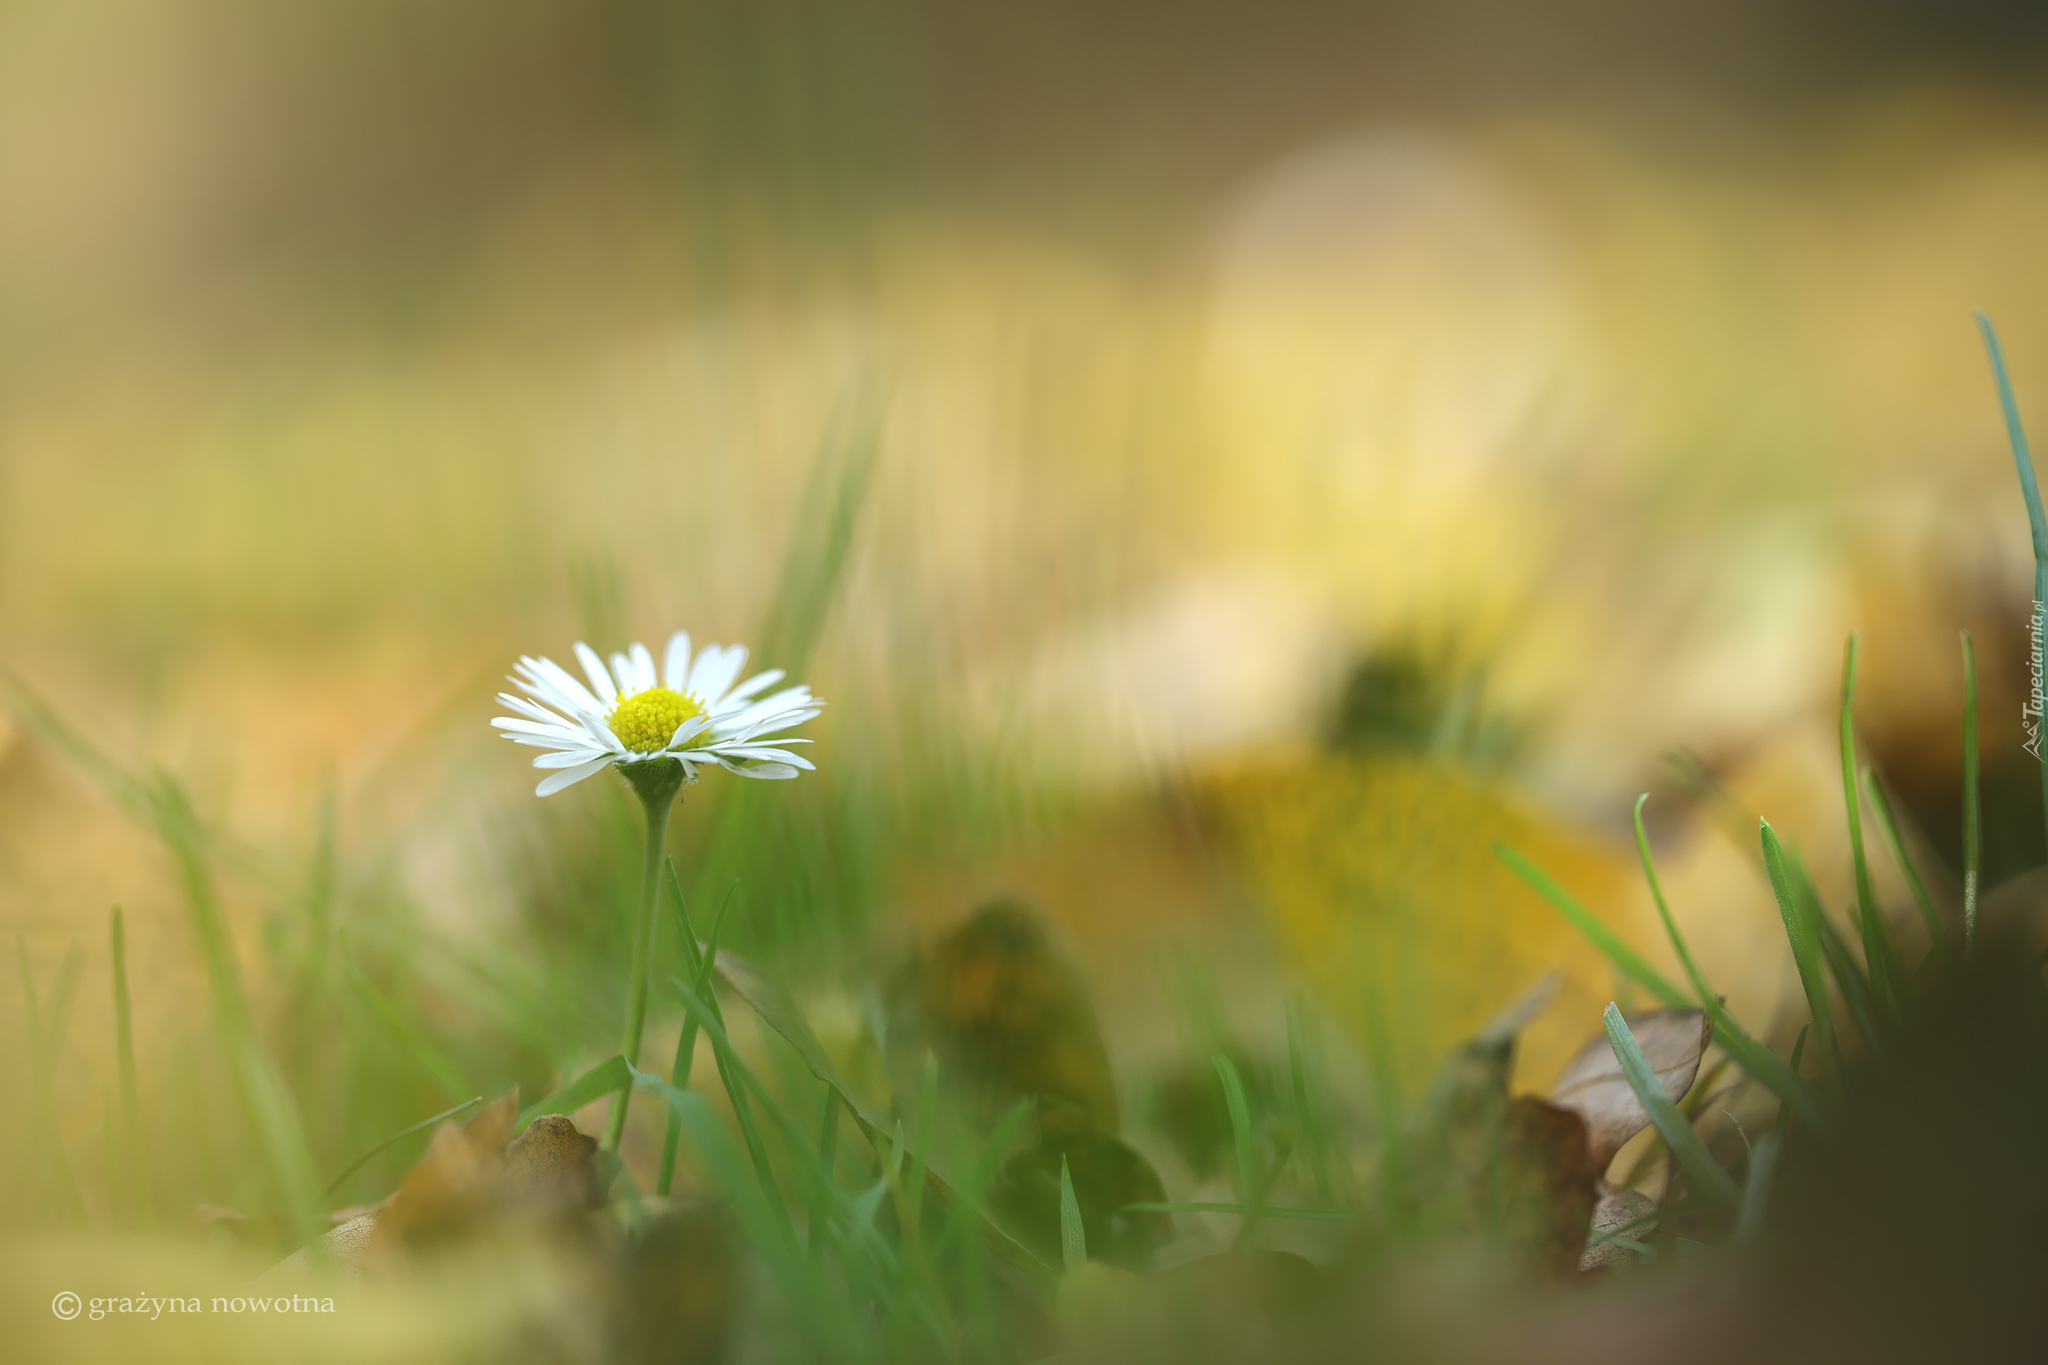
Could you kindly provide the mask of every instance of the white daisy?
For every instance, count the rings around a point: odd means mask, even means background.
[[[689,635],[681,630],[671,637],[659,679],[651,652],[641,643],[611,656],[609,669],[595,651],[581,641],[574,646],[589,686],[549,659],[522,656],[511,678],[525,698],[501,692],[498,699],[519,715],[496,717],[491,723],[514,742],[549,750],[534,760],[535,768],[558,769],[540,783],[535,794],[545,797],[610,766],[677,760],[688,783],[696,780],[699,767],[717,766],[745,777],[787,779],[814,765],[785,747],[811,741],[768,737],[818,716],[822,703],[802,684],[759,696],[786,676],[780,668],[766,671],[734,686],[749,653],[744,646],[708,644],[692,660]]]

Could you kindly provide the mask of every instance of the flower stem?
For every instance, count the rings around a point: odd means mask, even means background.
[[[683,783],[683,766],[671,761],[620,766],[620,770],[642,801],[647,823],[639,904],[634,927],[632,963],[620,1050],[629,1063],[637,1064],[645,1021],[656,904],[664,858],[668,817]],[[599,1150],[614,1154],[622,1137],[632,1090],[630,1081],[618,1091],[608,1116]]]

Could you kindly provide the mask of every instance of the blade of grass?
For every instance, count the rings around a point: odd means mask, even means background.
[[[1247,1212],[1246,1206],[1239,1203],[1207,1202],[1134,1202],[1121,1207],[1127,1211],[1155,1212],[1223,1213],[1244,1217]],[[1337,1209],[1305,1209],[1261,1204],[1257,1210],[1259,1217],[1297,1220],[1338,1222],[1355,1221],[1368,1215],[1357,1211]]]
[[[1963,776],[1965,963],[1973,959],[1976,940],[1981,886],[1982,848],[1978,738],[1977,682],[1973,639],[1965,629],[1961,634],[1965,681],[1962,766]]]
[[[1998,334],[1987,314],[1980,310],[1975,317],[1990,360],[2027,513],[2035,562],[2034,610],[2037,618],[2048,603],[2048,516],[2044,511],[2031,454],[2015,398]],[[2041,764],[2041,783],[2044,806],[2044,821],[2048,821],[2048,763]],[[2030,704],[2038,708],[2038,699],[2030,699]]]
[[[1800,1065],[1807,1040],[1810,1035],[1811,1023],[1802,1025],[1792,1050],[1790,1062],[1791,1068],[1796,1072]],[[1777,1131],[1784,1132],[1788,1127],[1792,1105],[1789,1100],[1783,1100],[1781,1104],[1776,1126]]]
[[[1896,1027],[1906,1006],[1903,979],[1890,939],[1884,913],[1875,896],[1864,845],[1853,729],[1853,706],[1858,657],[1858,636],[1851,632],[1845,647],[1839,715],[1839,736],[1845,808],[1866,966],[1870,980],[1876,1024],[1888,1030]]]
[[[1063,1268],[1070,1273],[1084,1265],[1088,1258],[1085,1227],[1073,1186],[1067,1158],[1063,1153],[1060,1177],[1060,1233]]]
[[[623,1081],[630,1081],[631,1077],[622,1054],[614,1054],[589,1069],[572,1082],[523,1108],[515,1121],[514,1132],[522,1131],[538,1117],[549,1114],[568,1114],[605,1095],[616,1093]]]
[[[889,1145],[889,1130],[880,1117],[838,1073],[798,1006],[785,988],[750,961],[722,947],[706,957],[719,979],[753,1009],[757,1017],[794,1047],[814,1077],[834,1087],[862,1135],[879,1153]],[[1054,1271],[1014,1238],[986,1218],[978,1218],[981,1239],[1004,1263],[1035,1281],[1049,1280]],[[950,1209],[958,1197],[934,1156],[926,1158],[926,1182],[940,1206]]]
[[[1742,1028],[1712,989],[1692,955],[1665,898],[1649,846],[1642,814],[1649,793],[1642,793],[1634,807],[1633,822],[1640,862],[1668,937],[1697,994],[1698,1003],[1711,1019],[1714,1040],[1723,1052],[1754,1079],[1780,1097],[1783,1103],[1794,1105],[1817,1131],[1827,1130],[1818,1095],[1772,1051]]]
[[[1840,1056],[1835,1040],[1825,978],[1824,953],[1816,909],[1794,888],[1784,848],[1768,821],[1760,821],[1760,837],[1767,873],[1794,956],[1801,983],[1808,1000],[1816,1040],[1822,1050],[1823,1068],[1832,1089],[1840,1089]]]
[[[1285,1002],[1290,1077],[1297,1123],[1303,1136],[1302,1146],[1317,1195],[1334,1203],[1335,1197],[1330,1172],[1329,1150],[1330,1138],[1320,1087],[1312,1094],[1310,1074],[1312,1064],[1309,1031],[1313,1024],[1301,1000],[1291,992]]]
[[[1236,1068],[1225,1053],[1216,1052],[1211,1059],[1222,1087],[1229,1116],[1238,1167],[1240,1197],[1247,1211],[1236,1242],[1242,1245],[1258,1218],[1263,1192],[1257,1177],[1257,1155],[1251,1125],[1249,1106],[1241,1078]]]
[[[1731,1204],[1740,1203],[1740,1191],[1728,1173],[1713,1159],[1694,1128],[1667,1096],[1616,1004],[1610,1003],[1604,1014],[1605,1027],[1624,1076],[1665,1143],[1693,1183],[1703,1193],[1710,1194]]]
[[[1877,1022],[1867,983],[1857,966],[1846,942],[1832,923],[1823,917],[1817,917],[1827,967],[1837,984],[1845,1006],[1870,1056],[1882,1064],[1886,1055],[1885,1040]]]
[[[839,1102],[837,1093],[830,1085],[825,1085],[819,1137],[819,1164],[827,1181],[833,1178],[836,1162],[836,1153],[839,1122]],[[825,1251],[825,1230],[829,1219],[830,1205],[829,1190],[821,1188],[814,1191],[809,1213],[809,1247],[814,1261],[822,1263]]]
[[[779,1232],[793,1248],[797,1245],[795,1230],[772,1169],[769,1153],[754,1114],[743,1072],[748,1070],[726,1034],[714,993],[708,999],[688,989],[679,979],[671,977],[671,984],[679,993],[686,1009],[692,1013],[712,1042],[714,1057],[763,1195],[779,1213]],[[784,1120],[786,1134],[800,1153],[807,1149],[802,1136]],[[760,1088],[766,1101],[768,1097],[765,1087]]]
[[[1038,1100],[1036,1096],[1024,1096],[1014,1102],[992,1130],[966,1180],[961,1183],[947,1221],[934,1245],[934,1255],[943,1260],[952,1244],[966,1235],[985,1192],[992,1181],[1001,1162],[1024,1124],[1035,1110]]]
[[[130,1214],[139,1219],[153,1211],[154,1198],[144,1150],[133,1036],[132,1013],[126,961],[124,914],[121,906],[115,905],[110,915],[110,941],[116,1029],[116,1055],[123,1116],[122,1128],[121,1161],[126,1166],[132,1195]]]
[[[1643,810],[1649,798],[1649,792],[1640,794],[1632,812],[1633,829],[1644,875],[1669,940],[1694,989],[1699,1003],[1709,1008],[1716,998],[1690,952],[1666,900],[1655,868],[1643,818]]]
[[[476,1089],[465,1081],[458,1068],[425,1037],[371,981],[355,957],[346,930],[339,935],[344,960],[352,982],[374,1013],[400,1045],[403,1052],[436,1082],[451,1100]]]
[[[442,1121],[449,1119],[483,1103],[483,1097],[479,1095],[407,1127],[378,1143],[343,1170],[325,1189],[324,1194],[330,1197],[354,1174],[371,1160],[392,1146],[408,1137],[429,1129]]]
[[[47,1042],[25,938],[17,933],[17,952],[28,1018],[27,1037],[35,1113],[44,1134],[50,1181],[66,1216],[82,1226],[87,1222],[85,1209],[63,1141],[54,1099],[54,1088],[48,1058],[54,1047]]]
[[[1751,1151],[1747,1176],[1742,1189],[1737,1221],[1731,1240],[1738,1244],[1751,1240],[1761,1228],[1766,1202],[1774,1174],[1782,1140],[1777,1132],[1767,1132],[1760,1135]]]
[[[686,905],[672,857],[666,864],[666,878],[677,928],[694,984],[693,989],[701,995],[709,990],[709,964],[716,956],[718,943],[732,899],[734,887],[730,887],[713,924],[708,949],[701,949],[688,919]],[[687,1089],[693,1065],[698,1026],[694,1017],[686,1017],[680,1033],[671,1072],[671,1084],[680,1089]],[[679,1117],[670,1109],[667,1113],[663,1153],[658,1175],[657,1193],[666,1198],[671,1193],[674,1168],[682,1130]]]
[[[240,972],[208,864],[204,832],[182,788],[167,773],[159,772],[145,790],[157,833],[179,866],[189,911],[208,974],[218,1022],[245,1109],[249,1115],[277,1192],[301,1241],[310,1241],[320,1230],[318,1175],[294,1100],[258,1038],[242,984]]]
[[[1493,846],[1494,853],[1529,885],[1548,900],[1621,971],[1645,987],[1665,1005],[1674,1008],[1690,1008],[1694,1002],[1691,997],[1660,973],[1558,884],[1512,847],[1496,842]]]
[[[860,1335],[810,1259],[802,1254],[787,1233],[787,1214],[778,1197],[768,1194],[750,1178],[749,1162],[736,1147],[703,1093],[676,1089],[651,1073],[632,1071],[634,1084],[662,1098],[678,1116],[712,1175],[729,1196],[742,1225],[790,1303],[796,1323],[827,1359],[862,1359],[870,1355]]]
[[[1872,767],[1863,769],[1863,785],[1881,834],[1908,884],[1929,934],[1932,949],[1946,965],[1949,955],[1947,935],[1928,893],[1906,849],[1890,804]]]
[[[937,1097],[937,1061],[934,1053],[927,1048],[922,1066],[919,1105],[916,1117],[907,1193],[910,1212],[913,1219],[920,1216],[926,1171],[934,1128]]]

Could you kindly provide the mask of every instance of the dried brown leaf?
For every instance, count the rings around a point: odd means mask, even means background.
[[[1623,1144],[1651,1122],[1623,1074],[1604,1030],[1590,1039],[1559,1076],[1548,1097],[1553,1104],[1576,1111],[1585,1119],[1591,1154],[1603,1170]],[[1711,1024],[1702,1010],[1662,1010],[1630,1017],[1628,1023],[1668,1098],[1677,1103],[1691,1087],[1711,1038]]]
[[[1587,1234],[1586,1244],[1578,1261],[1580,1271],[1602,1270],[1634,1265],[1634,1253],[1627,1247],[1612,1241],[1598,1241],[1594,1239],[1626,1229],[1621,1235],[1639,1242],[1654,1232],[1655,1224],[1635,1222],[1655,1209],[1654,1201],[1638,1191],[1601,1181]]]
[[[997,900],[985,905],[906,967],[893,984],[889,1040],[900,1089],[912,1095],[926,1049],[936,1054],[943,1082],[962,1089],[983,1122],[991,1123],[1019,1096],[1053,1096],[1077,1106],[1106,1134],[1118,1131],[1118,1102],[1108,1056],[1085,980],[1058,950],[1039,916],[1016,900]]]

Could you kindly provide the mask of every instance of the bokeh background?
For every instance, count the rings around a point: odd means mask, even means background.
[[[1090,978],[1120,1067],[1173,1047],[1191,972],[1258,1030],[1279,1027],[1278,993],[1302,983],[1364,1056],[1374,1024],[1360,982],[1413,997],[1377,1013],[1407,1078],[1554,965],[1571,975],[1523,1061],[1534,1076],[1589,1033],[1614,984],[1547,909],[1488,860],[1494,837],[1521,843],[1655,952],[1627,828],[1644,789],[1669,889],[1710,973],[1763,1032],[1795,987],[1741,812],[1765,811],[1797,837],[1834,901],[1847,885],[1832,716],[1845,635],[1861,631],[1860,740],[1891,786],[1940,902],[1955,901],[1962,627],[1979,646],[1993,881],[2042,861],[2037,778],[2019,747],[2030,551],[1972,308],[2002,325],[2023,410],[2048,422],[2048,20],[2029,5],[1872,3],[966,3],[660,0],[17,0],[0,8],[0,643],[16,719],[0,721],[0,921],[46,989],[74,944],[87,953],[58,1098],[67,1140],[89,1150],[112,1065],[104,916],[126,905],[146,1108],[208,1107],[208,996],[178,863],[105,781],[27,718],[36,699],[125,774],[172,773],[198,810],[250,991],[277,1026],[325,1170],[451,1092],[522,1078],[533,1094],[605,1045],[616,1009],[633,812],[602,782],[536,802],[529,769],[485,724],[512,658],[667,634],[753,641],[828,697],[814,777],[767,794],[709,782],[684,805],[674,838],[699,905],[740,882],[731,941],[777,964],[851,1037],[876,1012],[861,983],[990,894],[1018,893],[1054,923]],[[320,1036],[380,1036],[347,975],[375,978],[444,1048],[456,1079],[321,1062]],[[162,1158],[221,1204],[260,1202],[191,1141]]]

